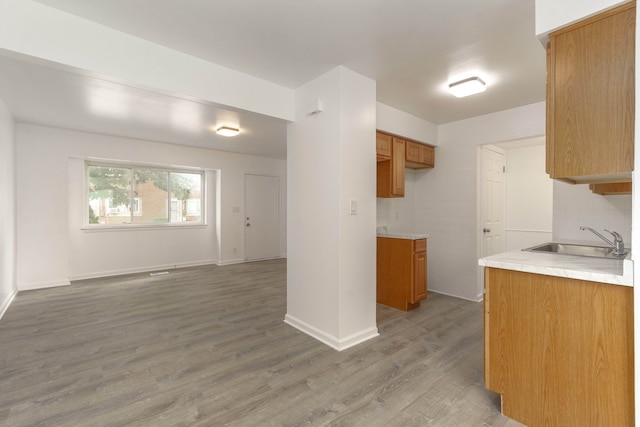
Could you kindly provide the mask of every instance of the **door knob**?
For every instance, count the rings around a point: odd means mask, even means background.
[[[483,233],[487,233],[491,232],[491,229],[490,228],[486,228],[486,227],[482,229]]]

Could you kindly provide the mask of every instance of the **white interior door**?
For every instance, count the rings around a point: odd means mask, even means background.
[[[245,260],[250,261],[279,258],[279,177],[247,174],[245,178]]]
[[[482,257],[504,252],[505,248],[505,180],[506,166],[505,151],[500,148],[492,146],[482,146],[482,166],[482,180],[481,185],[482,189],[481,200],[481,255]]]

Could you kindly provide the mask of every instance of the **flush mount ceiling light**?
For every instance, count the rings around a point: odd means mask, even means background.
[[[478,77],[475,76],[465,79],[449,84],[449,89],[451,93],[455,96],[459,98],[468,96],[485,91],[486,87],[484,81]]]
[[[216,133],[219,135],[228,137],[232,137],[238,135],[240,131],[238,128],[234,128],[225,126],[223,126],[216,129]]]

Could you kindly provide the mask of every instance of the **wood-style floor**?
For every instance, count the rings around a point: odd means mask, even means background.
[[[432,293],[420,308],[408,313],[378,305],[378,325],[381,336],[340,353],[283,323],[286,307],[286,261],[276,260],[220,267],[208,266],[173,270],[167,275],[140,274],[75,282],[69,287],[21,292],[0,321],[0,426],[300,426],[519,426],[499,413],[499,397],[483,387],[482,305]]]

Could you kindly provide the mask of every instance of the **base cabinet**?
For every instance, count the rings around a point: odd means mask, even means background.
[[[414,309],[420,306],[420,301],[426,299],[427,295],[427,243],[426,239],[413,240],[396,238],[377,237],[377,302],[392,307],[406,311]]]
[[[484,324],[485,338],[485,387],[502,395],[502,410],[503,414],[530,427],[543,426],[634,426],[633,307],[633,288],[616,285],[491,268],[485,268]]]

